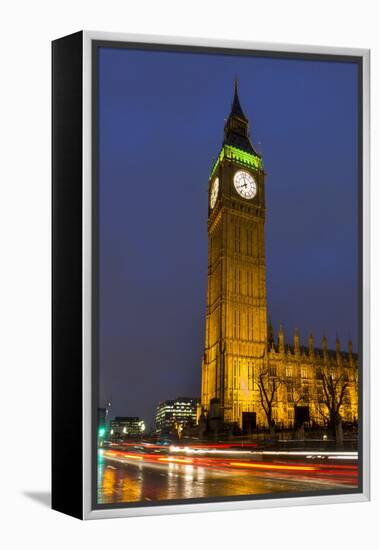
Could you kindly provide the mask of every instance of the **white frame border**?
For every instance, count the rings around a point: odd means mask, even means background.
[[[221,511],[335,503],[360,502],[370,500],[370,251],[370,50],[364,49],[238,41],[197,38],[170,37],[155,35],[142,35],[93,31],[83,31],[83,233],[82,237],[83,255],[83,385],[83,519],[94,519],[202,512],[211,511]],[[91,152],[92,134],[91,121],[92,117],[91,94],[92,59],[91,52],[93,40],[97,40],[184,46],[212,47],[270,51],[274,53],[325,54],[362,57],[363,66],[362,73],[363,133],[363,144],[362,167],[363,171],[362,212],[363,247],[362,274],[363,337],[362,346],[365,360],[362,366],[363,382],[362,393],[363,397],[362,410],[365,421],[362,425],[363,459],[363,492],[354,494],[283,498],[205,503],[165,505],[127,508],[92,509],[91,486],[92,482],[91,435],[92,431],[91,404],[92,399],[91,358],[92,353],[91,338],[92,317],[91,306],[91,248],[92,244],[91,231],[92,216],[91,177]]]

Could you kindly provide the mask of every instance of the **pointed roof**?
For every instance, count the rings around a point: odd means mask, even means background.
[[[245,116],[241,107],[238,92],[238,82],[237,78],[235,78],[234,91],[234,95],[231,112],[229,116],[230,117],[234,116],[239,118],[243,120],[244,122],[248,123],[248,120],[246,116]]]
[[[237,148],[259,157],[261,156],[255,149],[251,143],[248,130],[249,122],[242,109],[239,98],[238,91],[238,82],[235,78],[234,87],[234,95],[230,113],[224,127],[224,140],[223,145],[229,145]]]

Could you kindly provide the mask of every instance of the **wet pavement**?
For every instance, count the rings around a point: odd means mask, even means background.
[[[194,499],[276,493],[291,493],[337,489],[345,487],[352,488],[356,487],[356,474],[354,466],[337,466],[343,470],[334,470],[332,466],[319,471],[317,467],[279,464],[275,461],[261,462],[235,458],[233,463],[212,459],[206,461],[176,457],[158,458],[166,463],[148,463],[143,458],[136,460],[136,455],[130,451],[121,458],[113,453],[99,454],[98,473],[98,504],[144,501],[161,501],[175,499]]]

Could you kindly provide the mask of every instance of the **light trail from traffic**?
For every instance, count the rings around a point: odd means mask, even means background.
[[[140,441],[99,449],[98,478],[98,503],[119,503],[151,501],[180,500],[249,495],[296,494],[334,490],[354,489],[358,487],[358,455],[354,452],[329,451],[323,452],[296,450],[278,451],[266,449],[259,449],[256,444],[247,449],[245,445],[225,444],[214,444],[168,445],[151,444]]]
[[[216,444],[185,446],[152,445],[139,442],[101,451],[103,459],[124,466],[139,463],[145,468],[160,468],[164,470],[173,465],[193,468],[194,470],[202,468],[207,473],[228,475],[232,476],[251,475],[261,478],[269,479],[274,476],[276,480],[292,480],[326,483],[332,487],[345,486],[356,487],[358,478],[357,452],[339,452],[332,451],[323,453],[310,451],[282,451],[256,450],[256,445],[252,445],[249,451],[242,444],[236,449],[236,445],[224,444]],[[337,463],[342,459],[350,462],[343,464]],[[231,453],[235,456],[235,460],[230,460]]]

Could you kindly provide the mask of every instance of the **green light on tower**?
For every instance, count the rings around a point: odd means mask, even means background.
[[[252,154],[237,148],[230,145],[224,145],[212,169],[211,178],[220,162],[225,158],[232,160],[246,166],[256,169],[263,169],[263,163],[262,159],[258,156]]]

